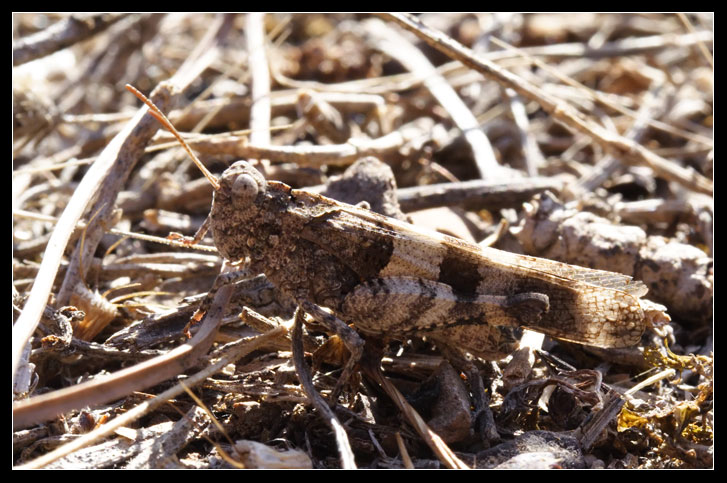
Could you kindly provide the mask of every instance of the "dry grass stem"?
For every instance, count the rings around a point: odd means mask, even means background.
[[[709,468],[714,466],[714,15],[710,13],[197,13],[13,13],[12,277],[13,465],[18,468],[417,468]],[[628,302],[602,318],[601,309],[579,308],[573,288]],[[607,281],[590,279],[587,269],[615,272]],[[607,338],[633,321],[628,337]]]
[[[503,69],[486,59],[477,56],[464,46],[429,28],[411,16],[403,14],[387,14],[383,17],[393,20],[419,36],[431,45],[476,70],[493,78],[527,98],[535,101],[555,118],[572,128],[585,133],[605,149],[626,161],[647,166],[666,178],[679,183],[695,191],[711,194],[713,189],[712,181],[695,172],[681,167],[655,154],[642,146],[614,133],[607,131],[583,116],[567,104],[554,98],[532,84]]]

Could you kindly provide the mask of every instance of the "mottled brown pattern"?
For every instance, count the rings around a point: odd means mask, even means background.
[[[648,322],[638,298],[645,293],[644,285],[624,275],[585,268],[481,247],[304,191],[292,190],[282,183],[268,182],[249,164],[240,161],[224,172],[212,208],[212,227],[219,252],[231,260],[248,257],[256,269],[262,270],[273,283],[299,301],[312,302],[334,310],[337,317],[364,333],[397,338],[424,334],[483,357],[498,358],[514,347],[515,327],[526,327],[559,338],[601,347],[621,347],[637,344]]]

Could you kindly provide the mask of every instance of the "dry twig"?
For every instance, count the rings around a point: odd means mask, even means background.
[[[15,430],[13,461],[21,467],[240,467],[442,467],[709,467],[713,465],[713,163],[713,32],[706,14],[383,14],[415,35],[375,19],[349,14],[252,14],[246,15],[174,14],[90,15],[105,32],[77,28],[76,15],[14,42],[14,64],[30,49],[40,56],[62,48],[79,60],[73,66],[55,65],[56,55],[26,63],[13,71],[13,310],[14,420]],[[266,178],[479,243],[508,251],[619,272],[640,280],[650,289],[647,297],[667,306],[673,323],[648,329],[636,346],[615,349],[585,347],[528,331],[519,346],[498,362],[467,356],[429,333],[389,341],[389,332],[365,332],[367,321],[325,318],[335,304],[312,307],[304,335],[296,301],[245,260],[224,261],[204,227],[220,173],[238,159],[258,160]],[[174,134],[155,133],[165,114],[137,106],[120,87],[128,82],[149,93],[175,125]],[[340,291],[325,270],[347,264],[340,250],[333,250],[333,263],[311,263],[321,276],[302,277],[296,284],[330,284],[333,300]],[[16,14],[13,27],[22,36],[56,15]],[[184,138],[209,177],[200,177],[177,146]],[[190,247],[186,237],[161,238],[171,232],[196,233],[201,244]],[[287,243],[285,231],[262,241],[248,237],[242,243]],[[192,402],[175,383],[181,377],[186,385],[199,384]],[[340,334],[355,353],[365,348],[361,364],[352,364]],[[664,313],[655,303],[640,299],[647,314]],[[369,263],[355,255],[349,259],[357,267]],[[294,276],[286,259],[278,270]],[[360,341],[343,327],[352,322]],[[287,329],[295,314],[295,334]]]
[[[405,14],[383,14],[384,18],[391,19],[426,41],[433,47],[460,61],[464,64],[494,79],[525,97],[539,103],[541,107],[558,120],[574,129],[585,133],[606,150],[626,162],[649,166],[659,175],[702,193],[711,194],[713,190],[712,181],[692,170],[686,169],[657,155],[640,145],[617,134],[608,131],[586,118],[567,104],[554,98],[529,82],[505,70],[488,60],[477,56],[468,49],[450,38],[429,28],[412,16]]]

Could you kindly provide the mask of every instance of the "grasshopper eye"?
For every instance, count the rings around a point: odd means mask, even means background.
[[[248,174],[239,174],[232,185],[232,193],[234,197],[234,202],[243,206],[251,204],[257,196],[259,189],[258,183],[253,177]]]

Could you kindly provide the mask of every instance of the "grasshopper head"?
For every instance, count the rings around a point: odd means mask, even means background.
[[[261,173],[249,163],[245,161],[238,161],[224,171],[219,181],[220,188],[214,192],[211,213],[212,222],[211,227],[217,248],[226,259],[238,260],[248,256],[257,259],[262,250],[261,241],[266,240],[265,231],[269,229],[268,225],[275,222],[275,217],[271,214],[270,205],[274,198],[269,185]]]
[[[224,199],[225,203],[235,207],[236,210],[244,211],[249,210],[261,193],[264,193],[267,188],[267,183],[262,174],[249,163],[245,161],[238,161],[223,172],[220,181],[220,189],[215,192],[215,201],[220,202]]]
[[[255,261],[264,257],[266,245],[275,245],[278,239],[279,223],[276,219],[276,207],[285,206],[285,200],[276,194],[276,190],[270,187],[263,176],[250,163],[239,161],[235,163],[224,172],[219,180],[211,174],[160,109],[133,86],[127,84],[126,88],[146,104],[149,109],[149,114],[155,118],[175,136],[210,183],[214,189],[213,201],[211,213],[211,227],[217,248],[224,257],[233,261],[242,259],[249,255]],[[281,183],[285,191],[290,189]]]

